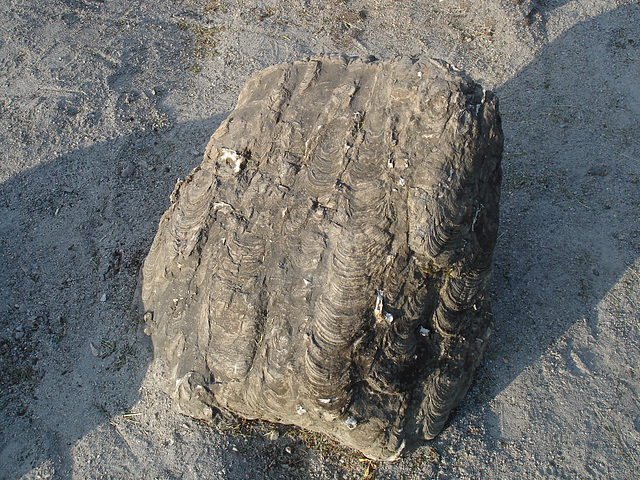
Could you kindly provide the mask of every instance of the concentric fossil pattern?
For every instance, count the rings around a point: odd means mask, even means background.
[[[227,409],[247,418],[292,424],[331,435],[374,459],[388,460],[397,456],[408,441],[434,438],[467,390],[492,326],[488,290],[498,219],[502,135],[496,97],[453,68],[433,60],[400,59],[384,61],[321,56],[308,61],[271,67],[253,76],[240,94],[237,106],[211,137],[202,164],[176,186],[142,271],[141,296],[157,359],[167,378],[166,388],[182,412],[208,421],[218,409]]]

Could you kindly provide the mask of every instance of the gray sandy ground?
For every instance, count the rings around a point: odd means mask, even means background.
[[[139,266],[148,249],[175,182],[199,163],[208,138],[233,106],[239,90],[251,73],[269,65],[331,51],[363,56],[425,55],[444,59],[465,70],[500,96],[505,136],[504,176],[501,226],[492,291],[496,329],[470,392],[438,439],[408,453],[397,462],[377,465],[376,478],[490,478],[637,478],[640,462],[640,5],[638,0],[513,0],[328,1],[321,7],[311,2],[30,0],[22,3],[0,0],[0,478],[160,478],[165,479],[362,478],[366,469],[357,454],[318,437],[279,426],[249,426],[229,420],[213,428],[177,414],[157,388],[150,343],[143,334],[132,301]]]

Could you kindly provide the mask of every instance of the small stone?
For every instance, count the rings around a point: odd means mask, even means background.
[[[134,172],[134,165],[130,163],[129,162],[122,170],[120,176],[123,178],[127,178],[131,176]]]
[[[594,166],[590,168],[587,172],[589,175],[594,176],[599,176],[603,177],[607,175],[608,173],[606,166],[600,165],[596,166]]]
[[[105,294],[104,292],[100,298],[101,303],[102,302],[106,302],[107,298],[106,292]]]

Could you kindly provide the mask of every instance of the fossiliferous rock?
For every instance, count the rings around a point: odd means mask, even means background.
[[[492,326],[488,291],[498,219],[502,135],[496,97],[450,66],[431,60],[368,61],[342,57],[322,57],[273,67],[253,75],[242,91],[235,109],[211,137],[202,164],[176,186],[142,271],[141,300],[150,320],[147,329],[167,381],[166,388],[183,413],[206,420],[218,409],[227,409],[246,418],[285,423],[328,434],[374,459],[394,459],[408,440],[435,437],[466,392]]]

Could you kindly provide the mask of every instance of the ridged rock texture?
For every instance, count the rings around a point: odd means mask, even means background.
[[[467,390],[492,326],[488,290],[497,231],[503,138],[496,97],[453,68],[433,60],[400,59],[383,61],[330,56],[271,67],[252,76],[242,91],[235,109],[211,137],[202,164],[176,186],[142,271],[141,297],[156,355],[167,381],[166,388],[183,413],[208,421],[221,408],[248,418],[291,424],[327,434],[377,460],[395,459],[408,441],[435,437]]]

